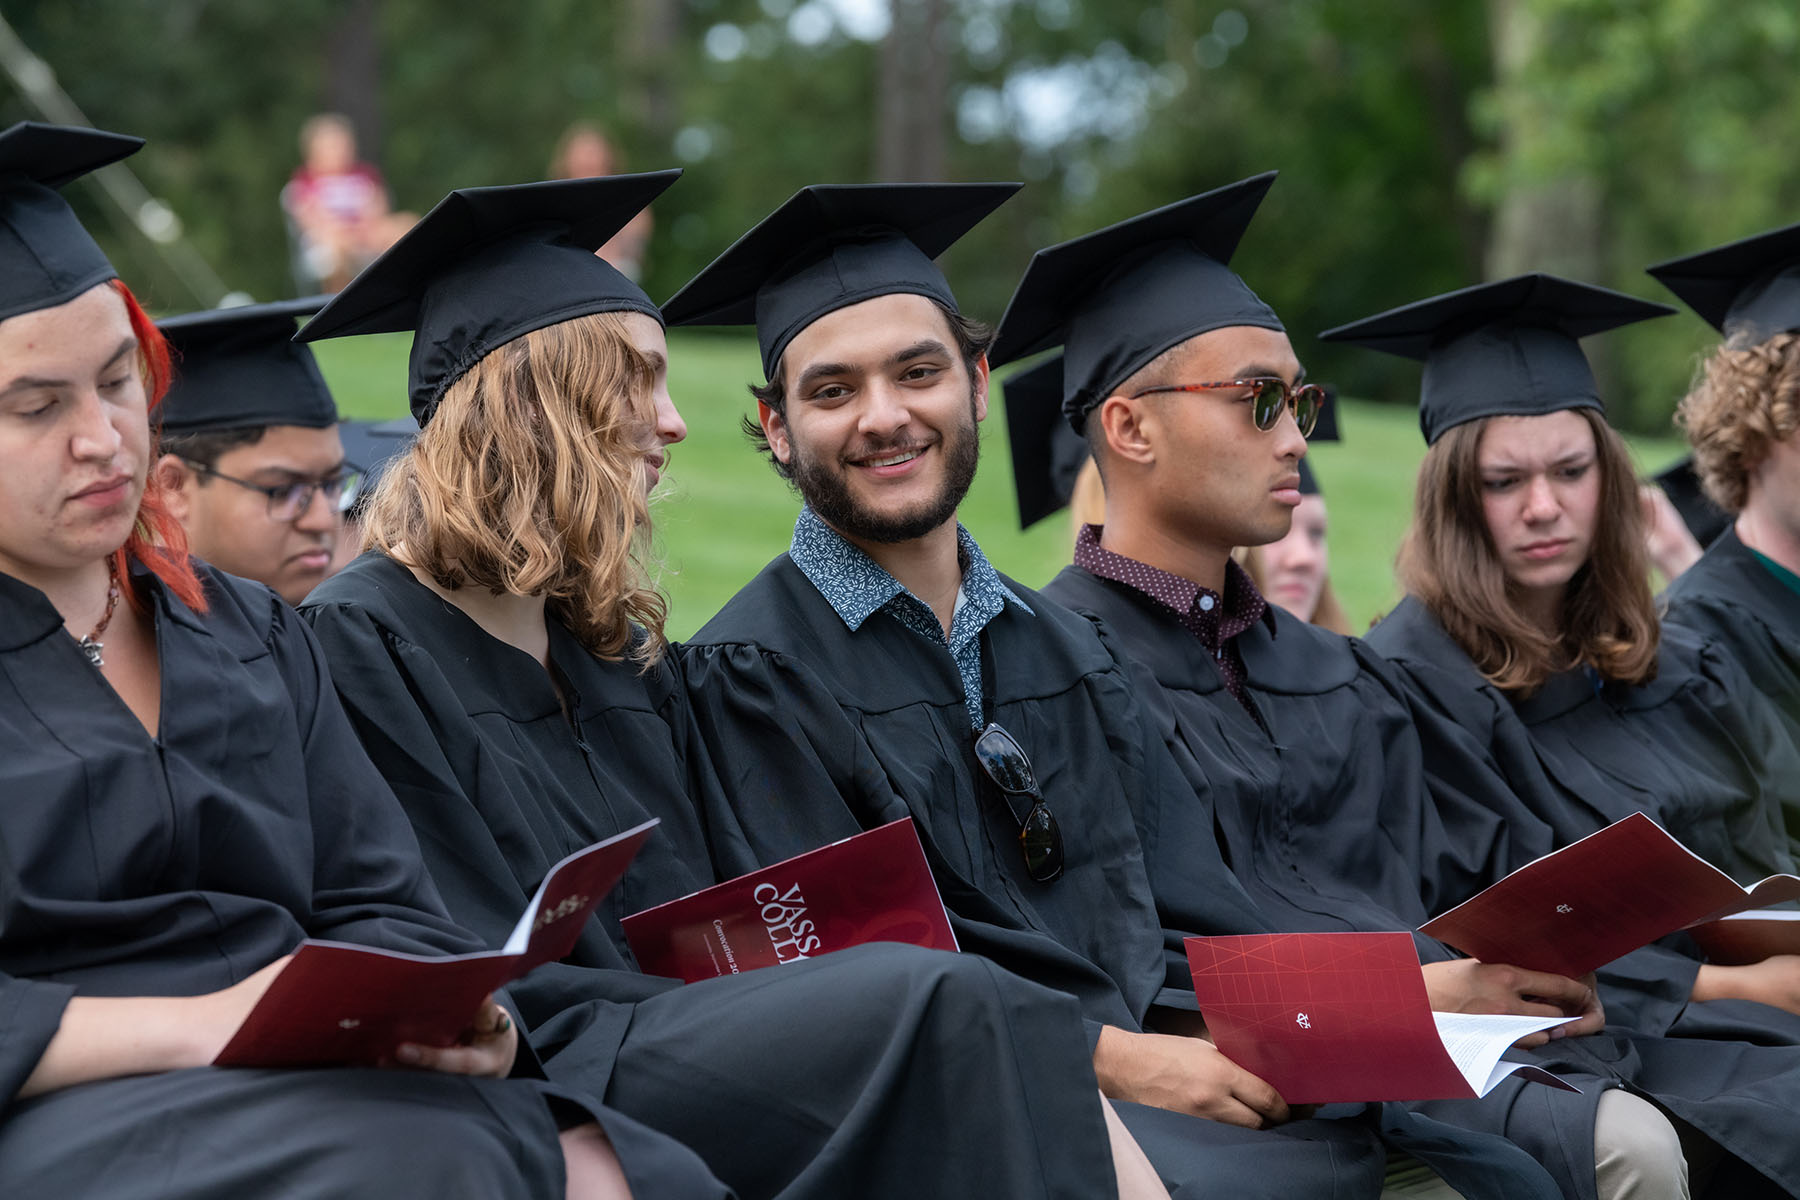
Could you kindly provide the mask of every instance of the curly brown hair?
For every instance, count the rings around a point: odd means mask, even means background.
[[[365,517],[365,544],[425,572],[444,588],[478,587],[505,594],[545,597],[548,608],[592,654],[610,660],[630,656],[648,666],[664,650],[666,606],[645,565],[650,519],[645,491],[644,456],[654,443],[654,368],[632,344],[619,314],[601,313],[571,319],[524,335],[488,354],[451,386],[409,453],[383,473]]]
[[[1520,607],[1496,552],[1484,513],[1478,452],[1489,417],[1450,428],[1427,452],[1417,479],[1413,520],[1400,549],[1397,570],[1402,586],[1421,601],[1485,676],[1504,692],[1529,696],[1557,673],[1581,665],[1591,666],[1605,678],[1639,686],[1655,677],[1660,631],[1649,581],[1644,522],[1635,476],[1624,442],[1596,410],[1578,409],[1593,431],[1602,488],[1591,556],[1569,582],[1561,629],[1541,629]]]
[[[1696,470],[1709,497],[1730,513],[1740,512],[1747,502],[1749,482],[1775,442],[1785,440],[1800,430],[1800,335],[1789,331],[1755,343],[1744,337],[1729,339],[1704,360],[1688,393],[1679,404],[1675,418],[1693,446]]]

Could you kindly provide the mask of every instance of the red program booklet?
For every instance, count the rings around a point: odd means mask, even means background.
[[[442,1047],[455,1043],[468,1028],[484,997],[541,965],[568,955],[596,906],[618,882],[658,821],[652,820],[563,858],[547,875],[502,949],[455,956],[423,956],[329,941],[304,940],[215,1061],[219,1066],[280,1067],[374,1064],[404,1042]]]
[[[1800,910],[1742,912],[1689,927],[1687,932],[1698,943],[1710,962],[1729,966],[1751,964],[1776,954],[1800,954]]]
[[[1520,1038],[1574,1019],[1432,1012],[1415,946],[1410,933],[1292,933],[1184,939],[1196,992],[1212,1041],[1225,1056],[1271,1085],[1290,1104],[1479,1098],[1512,1074],[1572,1092],[1578,1090],[1538,1066],[1500,1061],[1505,1050]]]
[[[870,942],[900,942],[953,951],[959,948],[911,818],[905,818],[624,918],[624,933],[643,971],[693,982],[762,967],[781,965]]]
[[[1735,913],[1800,898],[1800,877],[1775,875],[1746,888],[1693,853],[1643,813],[1635,813],[1523,867],[1468,900],[1423,925],[1422,932],[1483,961],[1578,977],[1667,934],[1723,919]]]

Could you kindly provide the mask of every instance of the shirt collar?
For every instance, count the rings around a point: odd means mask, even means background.
[[[1103,526],[1087,523],[1078,534],[1074,557],[1075,565],[1100,577],[1132,587],[1180,615],[1188,612],[1202,594],[1212,596],[1219,607],[1219,623],[1223,628],[1233,617],[1243,621],[1245,627],[1261,620],[1273,638],[1278,631],[1274,609],[1263,597],[1250,576],[1234,558],[1226,561],[1223,597],[1190,580],[1109,550],[1100,544]]]
[[[810,507],[804,505],[797,519],[788,555],[832,607],[853,633],[868,617],[902,595],[911,595],[890,573],[819,518]],[[963,574],[961,589],[965,606],[985,624],[1009,601],[1030,614],[1031,610],[991,565],[970,533],[959,522],[957,526],[959,558]]]

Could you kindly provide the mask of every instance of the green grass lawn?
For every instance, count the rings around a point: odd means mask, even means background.
[[[745,385],[760,376],[752,337],[675,332],[671,340],[671,391],[689,427],[689,438],[674,449],[655,508],[664,585],[671,601],[671,636],[684,637],[694,631],[767,561],[786,548],[798,501],[738,433],[738,418],[753,408]],[[1341,413],[1346,442],[1316,445],[1310,455],[1330,503],[1333,583],[1354,625],[1361,627],[1398,600],[1391,564],[1409,515],[1414,474],[1424,449],[1413,408],[1346,400]],[[1043,584],[1068,560],[1072,537],[1067,519],[1055,516],[1022,533],[1018,528],[1003,415],[996,403],[984,427],[985,459],[960,515],[999,569],[1033,587]],[[314,346],[343,413],[354,418],[384,418],[405,414],[406,334],[330,340]],[[1660,468],[1683,452],[1678,438],[1631,439],[1640,468]]]

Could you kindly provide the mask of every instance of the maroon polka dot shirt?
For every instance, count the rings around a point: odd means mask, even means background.
[[[1100,545],[1101,526],[1089,524],[1078,533],[1073,563],[1096,576],[1132,587],[1169,611],[1211,654],[1226,688],[1261,725],[1263,720],[1245,690],[1246,672],[1235,638],[1261,620],[1275,635],[1274,613],[1249,576],[1235,561],[1227,560],[1223,595],[1181,577],[1106,549]]]

